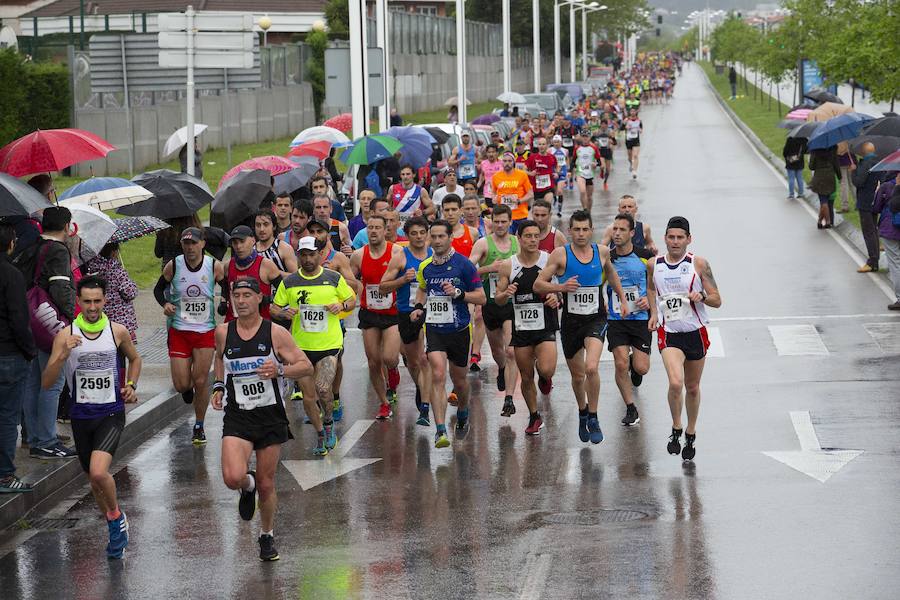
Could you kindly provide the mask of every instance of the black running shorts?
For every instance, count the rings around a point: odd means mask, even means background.
[[[516,332],[514,328],[511,338],[510,346],[515,347],[523,347],[536,346],[541,343],[546,342],[551,342],[555,343],[556,337],[556,332],[544,330],[540,331],[528,331]]]
[[[254,450],[259,450],[273,445],[286,443],[290,439],[294,439],[289,426],[285,424],[279,424],[264,428],[250,427],[229,418],[226,414],[223,424],[223,437],[236,437],[252,443]]]
[[[512,321],[514,317],[513,304],[508,301],[506,305],[500,306],[493,302],[489,302],[482,306],[482,316],[486,328],[491,331],[500,329],[505,321]]]
[[[361,307],[358,313],[359,329],[377,328],[383,330],[387,329],[398,324],[398,315],[385,314],[373,312]]]
[[[701,360],[705,357],[710,344],[706,328],[702,327],[698,330],[687,332],[667,332],[661,327],[657,329],[658,345],[660,352],[667,348],[676,348],[680,350],[684,353],[686,360],[692,361]]]
[[[626,139],[626,149],[630,149],[634,147],[640,147],[640,138],[636,138],[638,139],[634,139],[630,140]]]
[[[420,333],[424,324],[424,317],[421,317],[419,321],[415,322],[410,319],[410,313],[406,313],[400,312],[398,315],[399,319],[398,323],[401,340],[403,344],[410,344],[419,339]]]
[[[578,352],[584,348],[585,340],[590,337],[600,339],[602,344],[605,337],[608,322],[604,319],[594,319],[575,326],[569,325],[563,325],[560,329],[563,352],[566,359],[572,359]]]
[[[608,323],[607,337],[609,350],[619,346],[630,346],[649,355],[651,353],[652,341],[652,333],[648,330],[648,320],[616,320],[610,319]]]
[[[71,419],[71,424],[75,446],[82,469],[86,472],[90,472],[90,463],[92,451],[102,451],[114,456],[125,424],[125,411],[93,419]]]
[[[439,352],[445,353],[449,361],[455,366],[467,368],[469,364],[471,345],[471,330],[469,326],[454,332],[445,332],[426,326],[426,353]]]

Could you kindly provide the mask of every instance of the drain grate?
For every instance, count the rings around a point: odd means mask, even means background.
[[[51,530],[74,529],[80,520],[76,518],[37,518],[37,519],[22,521],[22,529]]]
[[[644,519],[650,516],[648,513],[634,510],[624,509],[598,509],[593,511],[556,513],[543,516],[543,521],[549,524],[587,526],[598,525],[605,523],[617,523],[633,521]]]

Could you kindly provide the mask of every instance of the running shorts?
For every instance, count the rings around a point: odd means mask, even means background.
[[[91,455],[93,451],[102,451],[114,456],[125,424],[125,411],[93,419],[70,419],[75,447],[82,468],[86,473],[90,471]]]
[[[564,325],[561,329],[561,341],[564,355],[566,359],[572,359],[578,352],[584,348],[585,340],[590,337],[600,339],[603,343],[605,336],[608,322],[604,319],[598,319],[586,322],[574,327],[567,327]]]
[[[454,332],[442,332],[426,326],[426,353],[437,352],[442,352],[446,354],[449,361],[457,367],[467,368],[469,364],[471,345],[471,330],[469,326]]]
[[[482,306],[482,315],[484,323],[487,329],[492,331],[502,328],[504,321],[512,321],[514,317],[513,305],[509,301],[504,307],[492,302],[489,302]]]
[[[339,357],[342,352],[342,347],[337,349],[323,350],[306,350],[304,353],[310,361],[313,366],[315,367],[319,361],[326,357],[333,356]]]
[[[417,322],[412,321],[410,317],[410,313],[401,313],[398,314],[398,323],[401,340],[403,344],[410,344],[419,339],[420,333],[424,324],[424,318],[422,318]]]
[[[294,438],[289,426],[285,424],[274,424],[267,428],[250,427],[239,422],[235,422],[226,415],[223,422],[223,437],[236,437],[247,441],[253,444],[253,450],[259,450],[274,445],[286,443],[289,440]]]
[[[705,357],[710,344],[707,331],[705,327],[701,327],[698,330],[686,332],[667,332],[661,327],[657,329],[658,347],[661,352],[667,348],[676,348],[680,350],[684,353],[686,360],[692,361],[701,360]]]
[[[359,328],[364,329],[377,328],[381,330],[387,329],[398,324],[398,316],[386,314],[376,313],[360,307],[358,314]]]
[[[584,180],[586,186],[592,186],[594,185],[593,181],[593,177],[587,178],[588,177],[579,176],[580,178]]]
[[[608,320],[607,336],[608,346],[610,351],[619,346],[630,346],[649,355],[651,353],[652,341],[652,334],[648,328],[648,320]]]
[[[600,151],[600,155],[603,159],[608,160],[612,160],[613,158],[613,153],[611,149],[609,148],[601,148]]]
[[[178,330],[170,327],[168,330],[168,355],[172,358],[191,358],[194,349],[215,348],[215,330],[213,329],[202,333],[198,332]]]
[[[630,140],[626,139],[626,149],[630,149],[634,147],[640,147],[640,138],[635,138],[637,139],[632,139]]]
[[[556,337],[556,331],[527,331],[517,332],[513,330],[510,343],[511,347],[532,347],[544,342],[553,342],[555,345]]]

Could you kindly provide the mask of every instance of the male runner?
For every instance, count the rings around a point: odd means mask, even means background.
[[[673,421],[672,432],[667,447],[668,453],[676,455],[680,452],[683,460],[692,460],[695,455],[696,426],[700,403],[700,383],[709,342],[706,326],[708,320],[705,307],[720,308],[722,300],[709,264],[706,260],[687,251],[691,238],[689,222],[685,217],[675,216],[668,221],[665,234],[667,253],[656,258],[652,280],[656,290],[659,319],[650,318],[649,325],[650,329],[657,328],[658,344],[669,380],[668,399]],[[680,439],[682,432],[682,405],[686,405],[688,423],[685,429],[685,447],[681,448]]]
[[[431,389],[431,371],[426,360],[421,332],[424,323],[413,321],[410,316],[415,307],[417,288],[418,290],[417,272],[422,262],[433,254],[428,244],[428,222],[422,217],[412,217],[403,227],[410,244],[403,248],[403,252],[392,255],[380,285],[381,291],[386,294],[396,292],[396,304],[398,312],[398,328],[402,345],[402,351],[407,369],[416,386],[416,407],[419,412],[417,425],[430,426],[429,418]]]
[[[527,172],[530,178],[536,199],[543,199],[551,201],[554,199],[554,192],[559,166],[554,155],[548,151],[547,138],[542,136],[536,139],[536,147],[537,151],[530,154],[526,162]]]
[[[448,164],[456,170],[461,185],[470,180],[477,181],[478,175],[476,161],[476,152],[475,148],[471,143],[471,134],[467,131],[463,131],[460,135],[460,144],[454,147],[448,160]]]
[[[621,197],[618,204],[619,214],[628,214],[633,218],[635,226],[635,232],[632,242],[635,247],[641,250],[646,249],[650,256],[657,255],[657,249],[652,238],[651,228],[648,224],[637,220],[637,214],[638,206],[636,200],[633,196],[626,194]],[[612,239],[612,224],[605,229],[600,244],[612,248],[613,244]]]
[[[485,159],[480,163],[479,176],[476,189],[481,188],[486,202],[490,206],[494,203],[494,192],[492,186],[492,176],[504,168],[498,157],[498,147],[494,144],[490,144],[486,147],[485,154]]]
[[[352,248],[350,235],[346,224],[338,220],[331,217],[331,200],[326,196],[316,196],[313,201],[313,215],[315,219],[329,223],[329,231],[333,247],[348,256],[352,253]]]
[[[187,404],[193,404],[196,418],[191,441],[196,445],[206,444],[204,420],[209,401],[208,376],[213,359],[215,340],[214,286],[217,281],[223,290],[227,289],[224,264],[203,253],[205,245],[202,230],[191,226],[183,231],[181,237],[182,254],[166,264],[154,290],[154,295],[167,317],[168,337],[168,350],[173,385]]]
[[[401,247],[385,240],[386,218],[374,215],[368,219],[369,243],[362,248],[354,251],[350,258],[351,269],[359,278],[362,285],[361,306],[359,312],[359,326],[362,331],[363,343],[368,362],[370,381],[379,401],[379,408],[376,418],[383,421],[393,415],[391,405],[396,402],[396,394],[387,397],[384,370],[397,369],[399,361],[400,340],[395,292],[384,294],[379,288],[392,256],[404,254]],[[397,385],[390,385],[393,391]]]
[[[490,232],[491,222],[482,216],[481,204],[477,195],[473,194],[467,194],[462,201],[462,206],[463,222],[478,233],[477,238],[485,237]]]
[[[216,328],[215,382],[211,401],[214,409],[224,411],[221,457],[223,480],[228,489],[239,490],[239,516],[247,522],[255,515],[257,494],[260,512],[259,558],[263,561],[274,561],[280,558],[274,544],[274,520],[277,503],[275,474],[279,461],[281,445],[293,438],[281,393],[281,378],[299,379],[313,374],[313,366],[284,328],[275,326],[261,316],[260,309],[263,299],[258,280],[248,277],[240,277],[231,285],[231,303],[235,308],[237,319]],[[256,470],[248,470],[250,456],[254,451],[256,455]]]
[[[300,240],[300,270],[285,278],[279,285],[273,302],[272,311],[279,318],[292,320],[292,335],[298,347],[302,349],[315,369],[313,377],[304,377],[300,382],[304,389],[303,400],[305,410],[318,435],[317,444],[313,451],[314,455],[325,456],[336,444],[333,421],[332,386],[338,362],[338,356],[343,348],[343,335],[338,314],[352,310],[356,304],[356,295],[341,274],[321,266],[321,255],[314,238],[310,236]],[[320,418],[320,405],[324,413]]]
[[[592,242],[593,226],[590,213],[581,209],[570,217],[569,232],[572,242],[551,252],[546,268],[542,269],[533,287],[537,294],[563,293],[563,309],[560,332],[563,350],[571,376],[573,389],[579,412],[578,438],[583,442],[601,443],[603,436],[597,416],[600,387],[599,363],[606,331],[606,313],[601,291],[603,274],[619,298],[623,299],[623,291],[618,276],[609,259],[609,250]],[[622,316],[629,315],[627,305],[622,308]],[[561,283],[556,284],[550,281],[555,275]]]
[[[265,257],[257,251],[255,245],[256,241],[251,229],[245,225],[239,225],[230,232],[230,243],[232,251],[232,257],[226,265],[226,276],[229,283],[235,281],[240,277],[251,277],[259,281],[261,290],[264,296],[271,297],[273,281],[276,285],[282,273],[273,261]],[[236,318],[236,313],[232,304],[230,294],[226,294],[224,320],[228,322]],[[269,306],[262,306],[260,310],[263,318],[270,318]]]
[[[276,217],[273,213],[264,210],[256,213],[255,220],[255,234],[256,242],[255,249],[262,256],[272,261],[281,273],[291,273],[298,269],[296,255],[290,245],[283,241],[279,240],[275,237],[275,221]]]
[[[600,129],[595,136],[596,146],[598,147],[601,160],[601,172],[603,179],[603,189],[608,191],[608,180],[611,172],[613,157],[613,151],[617,143],[615,133],[609,130],[609,121],[606,119],[601,120]]]
[[[522,170],[516,169],[515,158],[511,153],[505,153],[502,158],[503,170],[495,174],[492,179],[492,188],[495,194],[495,207],[494,214],[496,214],[496,207],[501,204],[510,209],[513,222],[527,218],[531,202],[534,197],[534,192],[527,174]]]
[[[291,212],[291,223],[290,228],[280,233],[278,239],[288,244],[292,249],[296,255],[298,253],[297,246],[300,240],[307,235],[306,228],[307,224],[313,217],[314,209],[311,201],[305,199],[301,199],[294,202]]]
[[[108,523],[109,540],[106,550],[109,559],[122,559],[129,541],[127,517],[118,506],[115,482],[109,470],[125,424],[125,403],[137,402],[136,389],[141,370],[142,361],[125,326],[111,322],[103,311],[107,286],[106,281],[96,276],[86,276],[77,285],[77,301],[81,311],[72,324],[59,332],[54,339],[51,355],[42,375],[42,388],[50,389],[64,370],[72,401],[70,412],[74,443],[83,470],[88,476],[93,496]],[[126,377],[123,357],[127,359],[128,365]]]
[[[291,228],[292,218],[292,199],[289,193],[285,192],[276,196],[273,206],[273,210],[275,218],[275,230],[273,235],[277,236],[281,233]]]
[[[463,193],[463,187],[457,183],[457,173],[452,169],[447,169],[444,174],[443,185],[435,190],[433,194],[432,200],[438,211],[442,210],[443,201],[445,197],[452,194],[460,197]]]
[[[598,148],[590,143],[590,131],[582,131],[578,144],[575,148],[573,160],[580,201],[583,209],[590,212],[593,200],[593,180],[596,167],[601,158]]]
[[[400,214],[401,227],[412,216],[423,216],[430,217],[435,214],[436,208],[429,195],[428,191],[414,182],[415,170],[411,165],[401,165],[400,174],[401,181],[390,187],[387,197],[393,208],[397,209]]]
[[[533,221],[537,224],[540,230],[540,234],[539,249],[548,253],[552,252],[556,248],[565,245],[567,241],[565,235],[555,227],[551,226],[551,208],[550,203],[542,199],[538,199],[533,202],[531,213]]]
[[[491,235],[477,241],[469,258],[474,264],[478,265],[478,272],[482,279],[487,302],[482,310],[482,313],[493,358],[498,366],[496,382],[498,391],[505,392],[503,410],[504,416],[509,416],[515,410],[512,398],[518,378],[518,370],[510,341],[512,334],[513,305],[498,305],[494,300],[501,262],[518,253],[518,240],[509,234],[510,209],[505,204],[495,207],[493,214],[494,227]]]
[[[416,323],[424,317],[426,336],[426,352],[432,376],[432,410],[436,426],[435,447],[442,448],[449,446],[445,422],[447,403],[445,396],[445,384],[449,362],[450,377],[457,395],[456,432],[458,437],[464,437],[468,429],[468,415],[469,388],[466,376],[468,368],[471,334],[468,304],[485,304],[485,296],[476,268],[470,261],[453,250],[451,243],[451,226],[447,221],[437,220],[430,227],[432,256],[422,261],[417,273],[418,285],[415,308],[409,317]]]
[[[482,217],[481,204],[477,195],[468,193],[463,200],[462,208],[464,224],[478,232],[475,240],[488,236],[492,230],[492,222]],[[473,326],[472,337],[472,345],[470,370],[474,372],[480,371],[481,350],[486,334],[481,305],[472,305],[471,309]]]
[[[471,255],[474,245],[479,238],[478,230],[468,225],[461,221],[461,201],[459,196],[454,194],[447,196],[444,200],[446,206],[443,212],[443,217],[453,226],[452,237],[452,245],[455,250],[467,258]]]
[[[629,313],[626,318],[621,315],[621,304],[610,288],[605,288],[609,320],[607,334],[608,344],[615,360],[615,379],[626,407],[626,413],[622,420],[623,425],[629,426],[637,424],[640,420],[637,408],[633,403],[631,386],[639,387],[648,369],[653,334],[648,327],[648,320],[656,315],[655,289],[647,283],[653,280],[653,263],[649,260],[654,256],[644,249],[637,248],[632,242],[635,232],[635,221],[627,212],[615,216],[612,226],[613,246],[610,251],[610,259],[620,279]]]
[[[539,378],[538,386],[543,394],[549,394],[552,388],[552,378],[557,363],[556,332],[558,325],[557,309],[560,303],[556,293],[542,297],[534,292],[533,285],[539,273],[547,264],[548,254],[538,248],[540,230],[535,221],[525,220],[517,231],[520,243],[520,252],[501,264],[495,302],[501,306],[512,300],[514,314],[512,335],[510,344],[514,349],[515,359],[520,372],[522,393],[529,411],[529,423],[524,433],[537,436],[544,424],[537,408],[537,390],[534,383],[534,371],[536,365]],[[511,410],[504,410],[502,416],[509,416],[515,413],[514,404]]]
[[[626,143],[626,147],[628,154],[628,158],[633,179],[637,179],[637,174],[639,161],[640,143],[640,136],[642,132],[642,122],[638,117],[637,110],[631,109],[629,113],[629,117],[625,120],[624,124]]]
[[[552,145],[549,152],[555,157],[558,169],[554,203],[557,210],[557,218],[562,216],[562,210],[563,198],[566,188],[571,188],[569,165],[571,156],[572,138],[569,138],[569,147],[563,147],[563,138],[559,135],[554,135],[552,139]]]

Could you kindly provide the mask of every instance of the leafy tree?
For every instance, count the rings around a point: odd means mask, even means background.
[[[331,37],[341,39],[347,39],[349,35],[349,5],[348,0],[327,0],[324,7],[324,13]]]
[[[316,118],[318,122],[321,117],[321,111],[325,96],[325,83],[324,54],[328,44],[328,34],[323,31],[315,31],[315,30],[306,35],[306,44],[311,48],[311,55],[307,62],[307,77],[313,89],[313,96]]]

